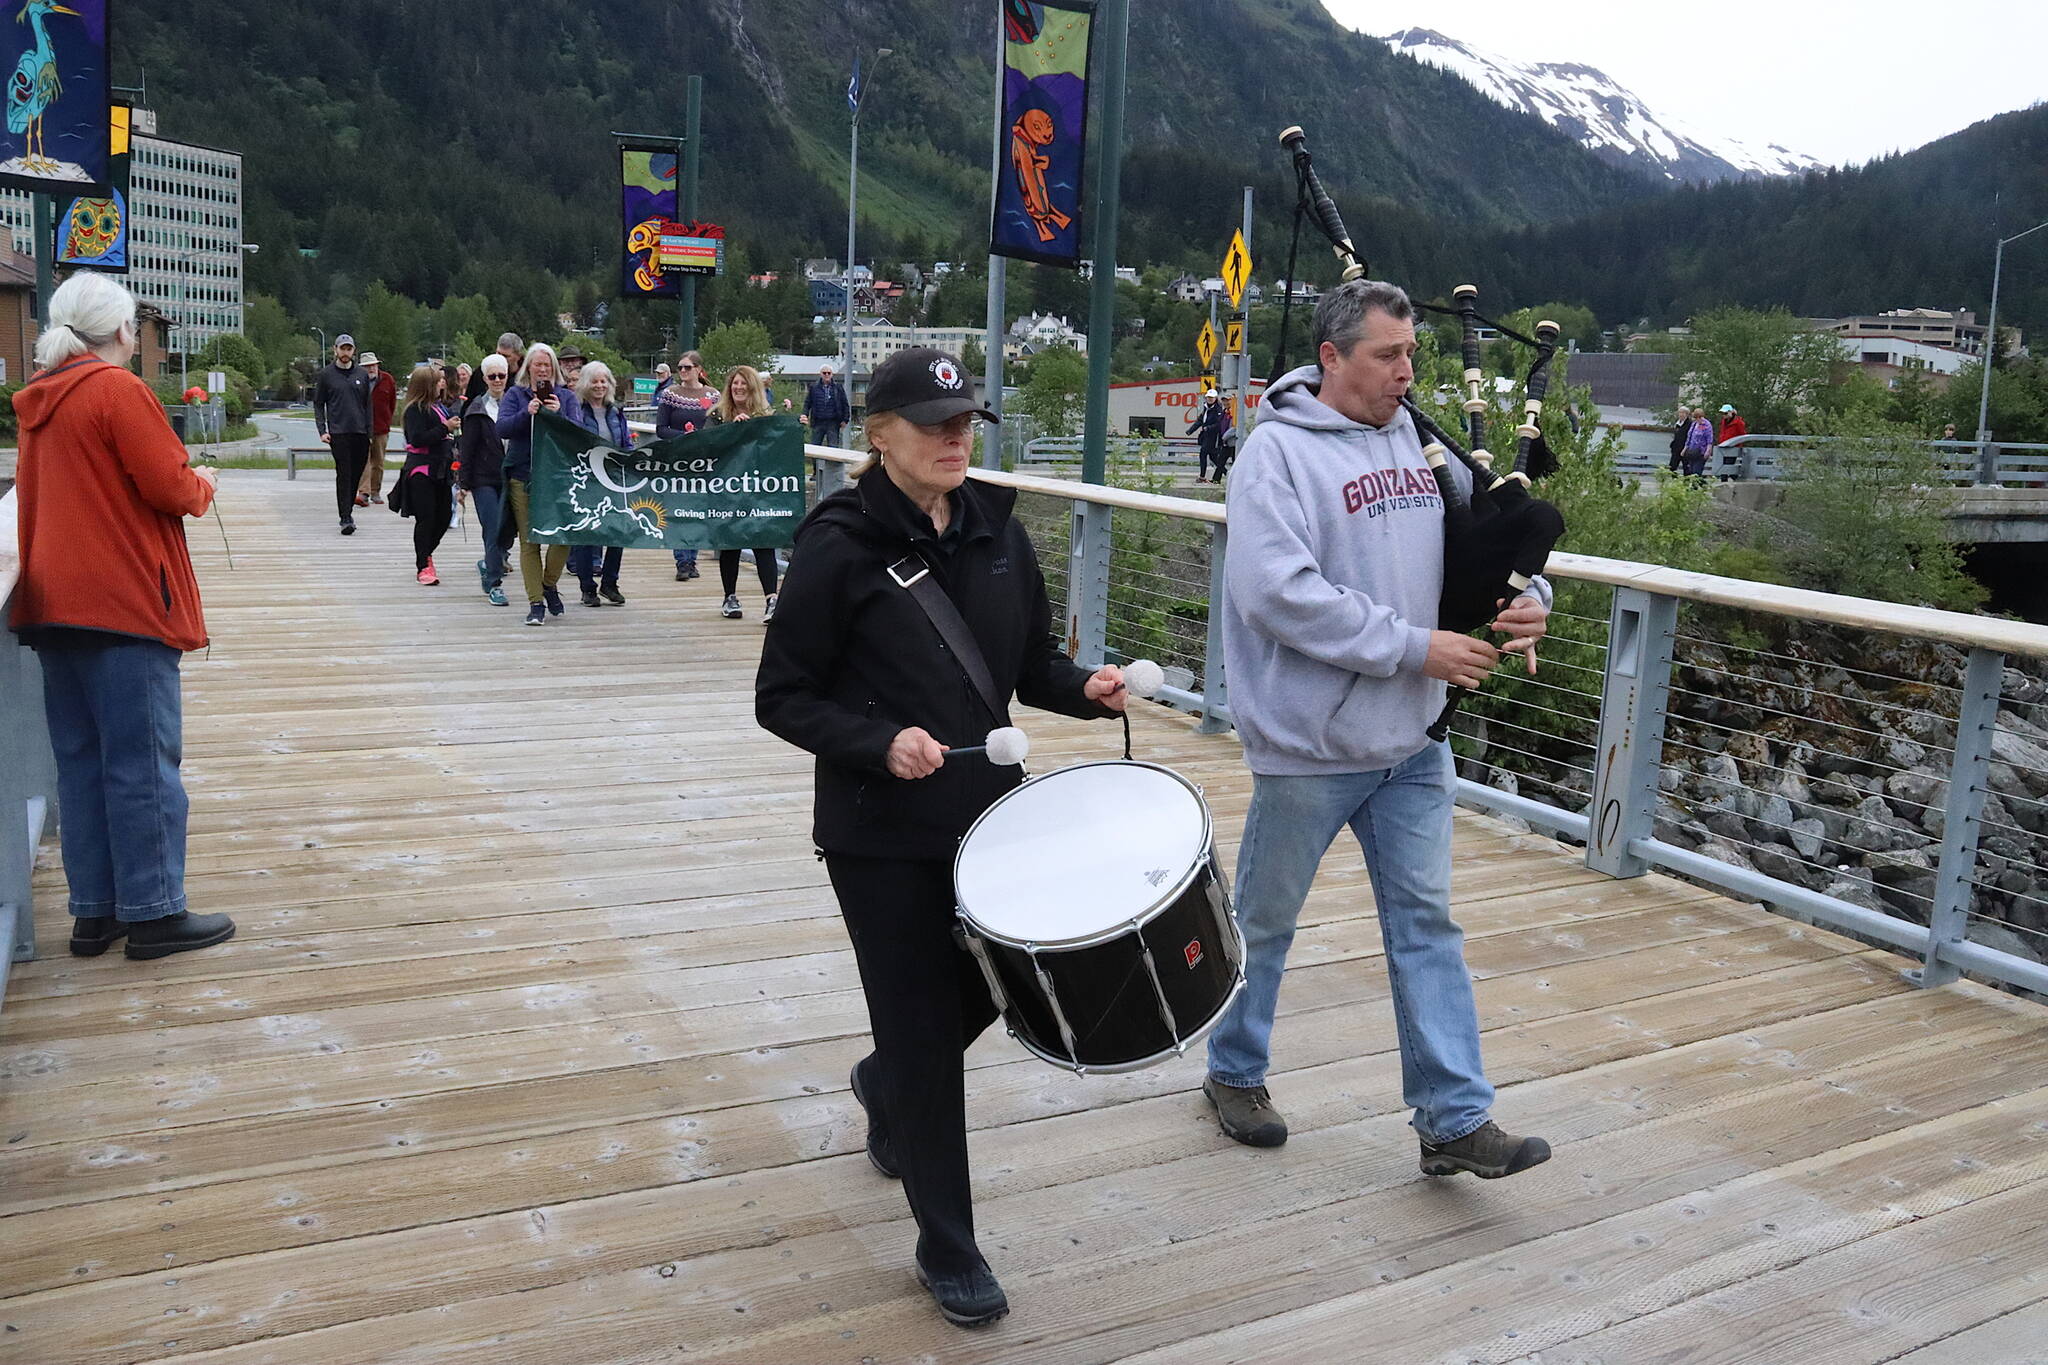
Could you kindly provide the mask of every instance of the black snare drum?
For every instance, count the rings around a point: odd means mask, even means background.
[[[1210,814],[1199,791],[1176,773],[1155,765],[1125,761],[1082,764],[1030,780],[997,800],[970,828],[956,857],[955,886],[965,942],[980,964],[1012,1035],[1038,1057],[1082,1074],[1136,1070],[1179,1054],[1212,1028],[1243,983],[1243,947],[1213,850]]]

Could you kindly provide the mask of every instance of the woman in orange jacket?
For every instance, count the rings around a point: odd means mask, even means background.
[[[50,324],[35,344],[39,373],[12,398],[20,426],[18,467],[20,573],[9,624],[39,655],[44,675],[45,713],[58,768],[59,830],[74,922],[70,948],[78,956],[97,955],[125,936],[129,958],[154,958],[223,942],[235,932],[229,916],[188,913],[184,890],[187,799],[179,773],[182,745],[180,657],[208,642],[181,519],[203,514],[213,501],[217,478],[213,469],[193,469],[152,392],[127,366],[137,346],[136,300],[107,276],[82,271],[58,287],[50,301]]]

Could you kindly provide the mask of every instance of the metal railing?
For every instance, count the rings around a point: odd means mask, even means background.
[[[2048,687],[2008,663],[2048,659],[2048,628],[1560,552],[1546,571],[1559,592],[1538,678],[1503,669],[1483,696],[1466,704],[1456,736],[1460,802],[1585,845],[1587,866],[1621,878],[1659,869],[1910,954],[1916,984],[1941,985],[1965,971],[2005,985],[2048,994]],[[972,477],[1016,490],[1072,654],[1082,661],[1156,658],[1170,674],[1160,701],[1201,716],[1206,731],[1231,723],[1217,611],[1229,541],[1223,504],[1024,474],[975,470]],[[812,459],[850,457],[807,446]]]
[[[1922,443],[1931,451],[1935,468],[1944,483],[1953,486],[2004,486],[2048,489],[2048,444],[2036,443],[1935,440]],[[1713,446],[1704,472],[1710,477],[1773,482],[1788,476],[1792,462],[1787,454],[1840,442],[1846,438],[1750,433]],[[1648,452],[1624,449],[1617,452],[1613,462],[1617,472],[1640,475],[1668,467],[1666,458]]]
[[[10,489],[0,499],[0,946],[0,1004],[4,1001],[10,963],[34,959],[36,946],[31,885],[37,851],[44,829],[55,817],[55,768],[50,752],[43,709],[41,669],[34,653],[3,627],[18,579],[17,495]]]

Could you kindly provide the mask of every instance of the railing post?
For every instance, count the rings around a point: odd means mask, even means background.
[[[1978,647],[1970,650],[1961,696],[1944,810],[1944,830],[1923,964],[1902,973],[1910,983],[1925,988],[1956,981],[1960,971],[1944,957],[1945,946],[1967,939],[1967,910],[1970,903],[1985,791],[1988,781],[2005,658],[1999,651]]]
[[[1642,876],[1650,865],[1629,851],[1631,843],[1653,835],[1667,695],[1672,667],[1678,599],[1633,588],[1617,588],[1614,592],[1585,861],[1588,867],[1615,877]]]
[[[1111,551],[1111,510],[1108,506],[1077,500],[1073,503],[1070,541],[1067,640],[1068,654],[1079,662],[1093,667],[1107,657],[1106,625]]]
[[[1210,564],[1207,626],[1202,676],[1202,717],[1198,727],[1199,733],[1220,733],[1229,728],[1229,723],[1221,713],[1228,703],[1223,640],[1224,597],[1227,547],[1227,524],[1213,521],[1210,525]]]
[[[1998,483],[1998,445],[1989,441],[1984,441],[1979,446],[1979,456],[1977,482],[1981,485],[1994,485]]]

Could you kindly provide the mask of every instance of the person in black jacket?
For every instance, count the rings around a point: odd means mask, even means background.
[[[453,435],[460,421],[441,400],[446,390],[446,375],[432,363],[421,363],[411,372],[401,420],[406,449],[399,477],[389,500],[393,510],[414,520],[415,578],[423,587],[440,585],[432,557],[450,525],[453,501]]]
[[[502,539],[504,445],[497,429],[497,414],[509,381],[509,365],[504,356],[494,353],[483,358],[477,372],[485,383],[485,392],[464,405],[458,444],[458,487],[474,504],[484,555],[476,564],[484,594],[493,605],[508,605],[501,585],[506,565],[506,546]]]
[[[767,730],[816,755],[814,832],[853,942],[876,1046],[852,1071],[852,1093],[867,1112],[869,1160],[885,1175],[901,1174],[918,1229],[917,1271],[950,1321],[971,1327],[1003,1316],[1008,1303],[975,1243],[967,1155],[961,1054],[998,1015],[980,971],[955,941],[951,859],[970,824],[1021,777],[978,756],[948,759],[948,748],[975,745],[1009,717],[991,710],[902,578],[906,556],[939,583],[970,631],[1001,698],[1085,719],[1113,716],[1125,703],[1120,669],[1088,670],[1065,657],[1052,634],[1050,606],[1033,544],[1012,513],[1015,493],[966,481],[974,414],[993,420],[957,359],[922,347],[897,353],[875,371],[869,393],[869,459],[851,487],[822,500],[796,532],[799,547],[766,638],[756,686],[756,717]]]
[[[356,529],[353,519],[354,500],[368,462],[371,440],[373,379],[355,360],[356,346],[353,337],[344,333],[335,339],[333,363],[323,368],[315,380],[312,402],[313,414],[320,441],[330,448],[336,471],[336,494],[340,534],[352,535]]]

